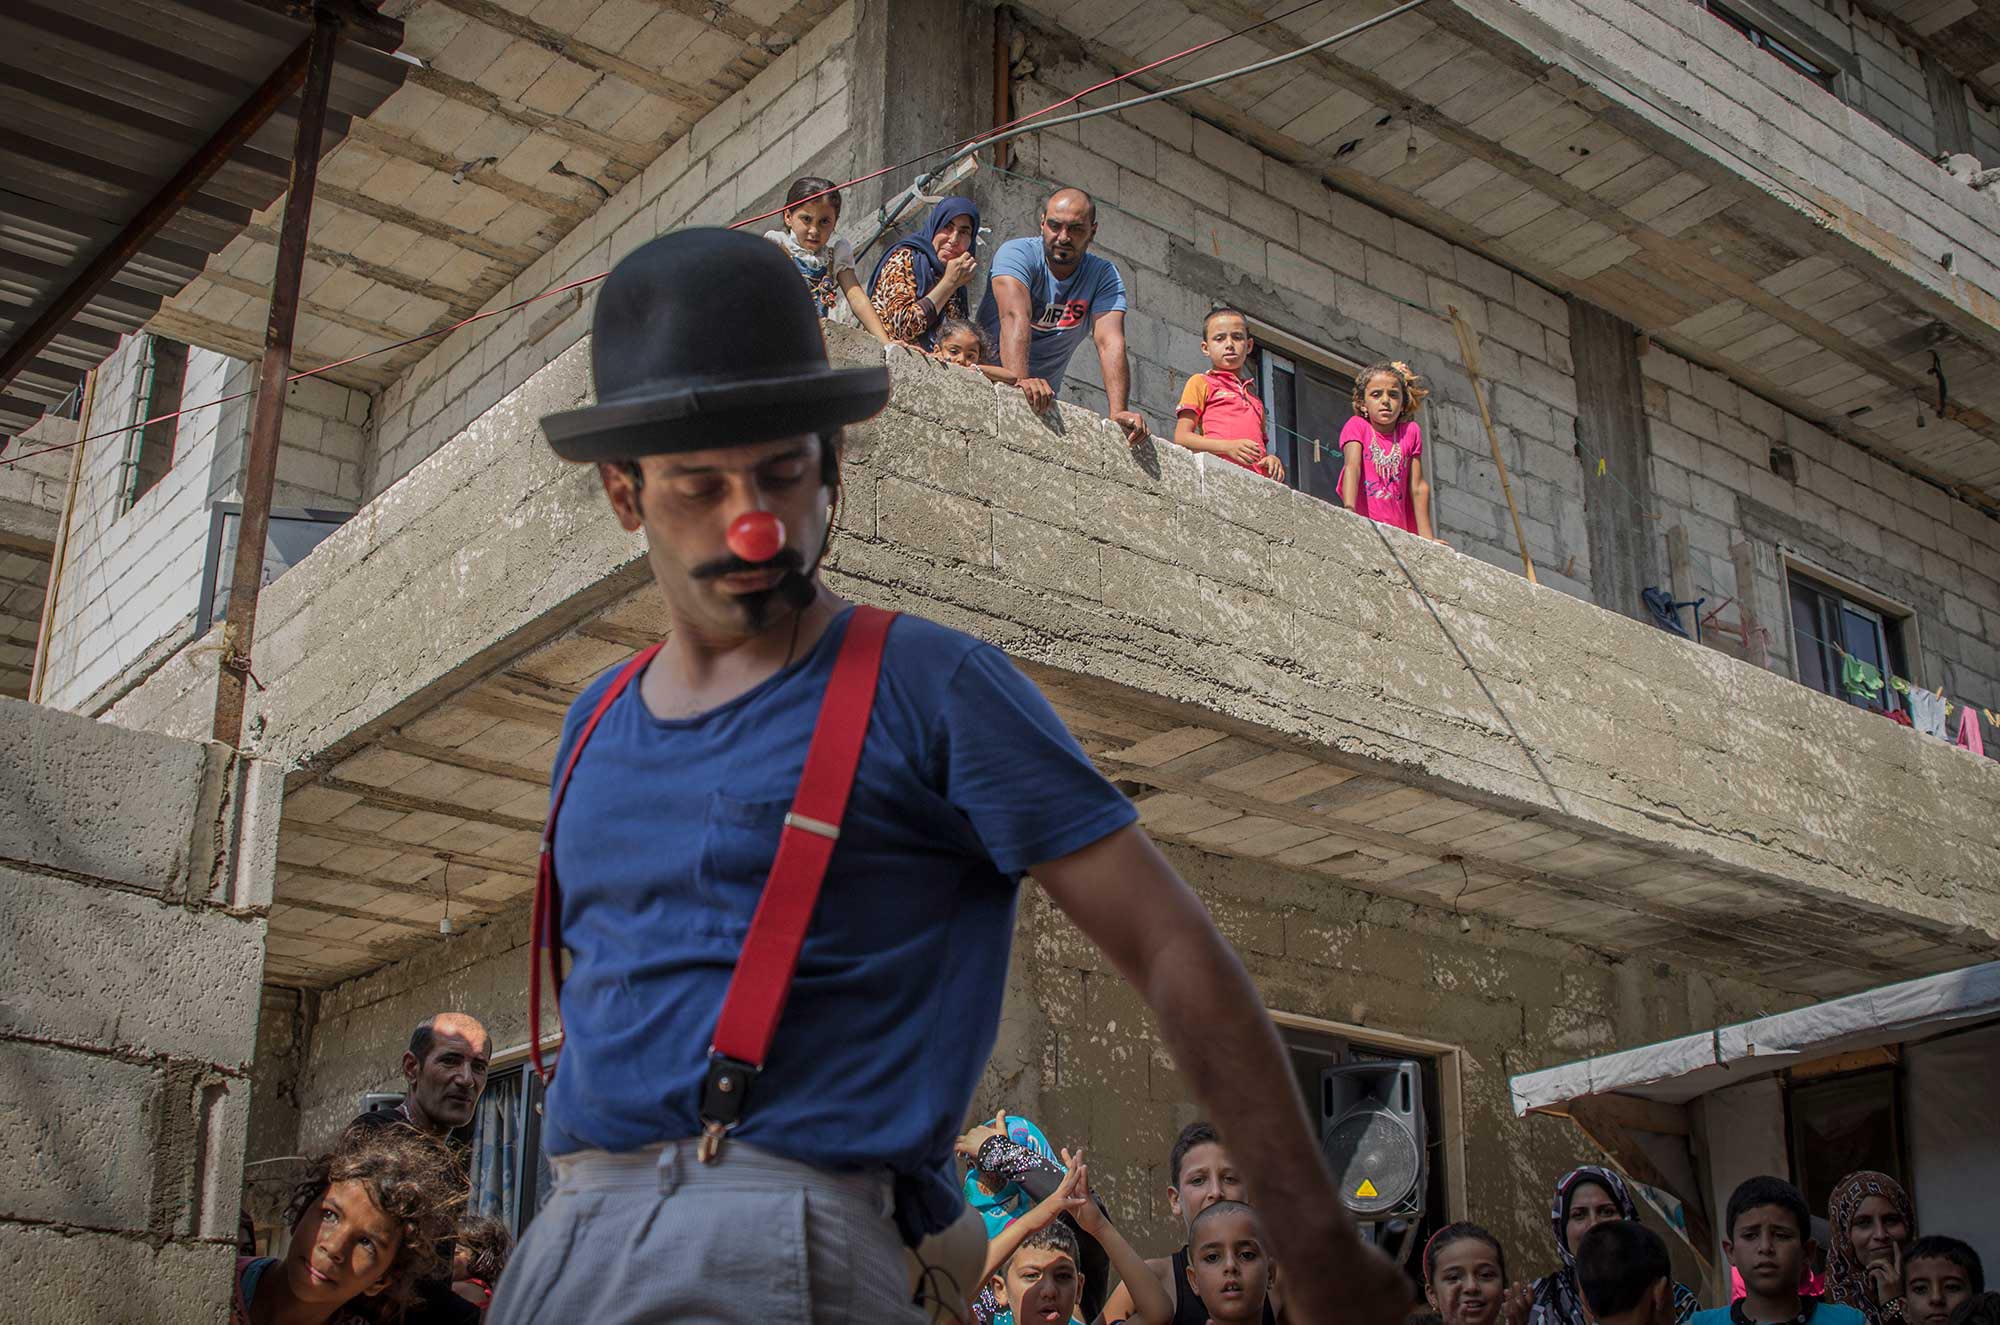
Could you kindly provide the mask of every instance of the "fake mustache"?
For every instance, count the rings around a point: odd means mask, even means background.
[[[729,574],[765,571],[776,569],[798,574],[804,567],[803,555],[788,545],[771,559],[763,562],[751,562],[732,554],[702,564],[690,572],[691,578],[700,581],[712,580]]]

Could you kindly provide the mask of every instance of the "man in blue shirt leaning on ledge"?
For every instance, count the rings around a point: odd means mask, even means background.
[[[1330,1184],[1279,1041],[1244,970],[1195,897],[1135,824],[1135,808],[1097,772],[1034,685],[991,645],[925,620],[845,603],[818,580],[840,489],[840,428],[878,413],[890,393],[884,368],[830,369],[813,309],[784,254],[755,236],[697,228],[657,238],[619,263],[598,298],[592,348],[598,404],[543,420],[559,456],[596,465],[613,515],[644,544],[673,628],[665,643],[589,686],[565,722],[538,925],[572,960],[560,992],[564,1041],[545,1120],[557,1183],[501,1282],[492,1322],[740,1321],[750,1323],[918,1321],[905,1252],[962,1217],[952,1149],[997,1031],[1020,877],[1029,872],[1153,1007],[1177,1062],[1233,1149],[1285,1267],[1289,1315],[1305,1324],[1391,1325],[1410,1303],[1402,1276],[1362,1243]],[[804,859],[825,872],[791,968],[761,943]],[[800,785],[826,786],[829,748],[850,737],[851,794],[817,814]],[[919,1292],[955,1312],[977,1287],[977,1261],[955,1284],[931,1273]]]

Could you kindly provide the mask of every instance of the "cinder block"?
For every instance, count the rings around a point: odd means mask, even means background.
[[[65,880],[0,869],[0,929],[8,940],[0,955],[0,1034],[46,1037],[70,1043],[180,1057],[247,1070],[254,1038],[255,1007],[262,967],[263,921],[200,910]],[[263,873],[266,896],[276,857],[269,855]]]
[[[178,887],[186,880],[196,798],[206,757],[204,747],[144,732],[129,731],[53,709],[0,698],[0,856],[153,892]]]
[[[232,1292],[235,1249],[231,1243],[174,1242],[156,1247],[146,1241],[104,1233],[90,1233],[0,1224],[0,1318],[19,1325],[66,1325],[80,1321],[117,1321],[124,1325],[176,1325],[219,1320],[227,1314]]]
[[[0,1162],[9,1179],[0,1189],[0,1218],[76,1224],[103,1229],[146,1230],[156,1158],[152,1150],[160,1080],[157,1069],[101,1056],[14,1041],[0,1041],[0,1076],[9,1104],[0,1111]]]

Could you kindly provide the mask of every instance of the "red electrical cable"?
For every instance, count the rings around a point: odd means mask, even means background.
[[[1308,0],[1292,9],[1101,81],[1064,99],[976,134],[836,185],[811,196],[732,223],[728,228],[735,229],[766,219],[815,198],[873,180],[941,154],[962,149],[1078,102],[1088,95],[1290,17],[1323,1]],[[527,305],[605,279],[608,270],[561,285],[498,308],[473,314],[450,324],[286,377],[287,384],[316,376],[359,361],[451,333],[477,321],[515,311]],[[253,394],[247,389],[128,425],[0,460],[0,466],[13,465],[31,458],[65,450],[240,399]]]

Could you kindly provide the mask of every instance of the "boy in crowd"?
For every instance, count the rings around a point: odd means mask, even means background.
[[[1586,1231],[1574,1254],[1577,1283],[1596,1325],[1672,1325],[1676,1318],[1671,1261],[1667,1247],[1658,1235],[1637,1221],[1621,1220],[1598,1224]]]
[[[1211,371],[1188,378],[1178,408],[1174,441],[1192,451],[1214,454],[1240,466],[1282,481],[1284,469],[1277,456],[1268,452],[1265,407],[1254,385],[1243,374],[1244,364],[1256,345],[1248,333],[1246,316],[1236,309],[1219,306],[1210,310],[1204,320],[1202,351],[1212,364]]]
[[[1065,1216],[1103,1247],[1121,1281],[1136,1285],[1135,1306],[1116,1317],[1101,1312],[1097,1320],[1137,1321],[1144,1325],[1167,1325],[1173,1318],[1173,1303],[1149,1275],[1145,1264],[1091,1196],[1083,1154],[1064,1152],[1067,1174],[1054,1193],[1002,1230],[988,1245],[987,1270],[998,1306],[1008,1309],[1016,1325],[1067,1325],[1085,1291],[1078,1238],[1060,1216]]]
[[[1242,1203],[1247,1189],[1212,1125],[1199,1120],[1183,1128],[1170,1152],[1168,1199],[1170,1211],[1182,1220],[1191,1240],[1195,1219],[1209,1206],[1222,1201]],[[1145,1264],[1174,1303],[1174,1325],[1206,1325],[1208,1316],[1199,1298],[1187,1288],[1191,1249],[1186,1245],[1168,1258],[1148,1259]],[[1133,1305],[1127,1285],[1123,1283],[1106,1304],[1105,1318],[1114,1321],[1132,1314]],[[1275,1322],[1276,1292],[1262,1315],[1265,1322]]]
[[[1984,1292],[1970,1298],[1953,1311],[1950,1325],[2000,1325],[2000,1292]]]
[[[1746,1180],[1732,1193],[1726,1208],[1724,1250],[1743,1280],[1747,1295],[1730,1306],[1699,1312],[1690,1318],[1690,1325],[1865,1325],[1865,1317],[1851,1307],[1820,1301],[1799,1291],[1801,1273],[1811,1257],[1810,1211],[1794,1185],[1773,1176],[1758,1176]]]
[[[1254,1325],[1265,1318],[1272,1275],[1271,1263],[1266,1256],[1255,1212],[1241,1201],[1219,1200],[1205,1206],[1191,1223],[1189,1234],[1190,1253],[1183,1290],[1199,1303],[1212,1325]]]
[[[1904,1298],[1908,1325],[1949,1325],[1952,1315],[1962,1303],[1985,1292],[1982,1263],[1976,1251],[1968,1244],[1950,1236],[1932,1235],[1916,1239],[1904,1254]]]

